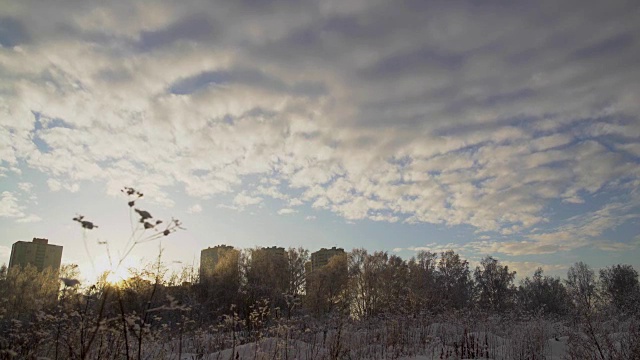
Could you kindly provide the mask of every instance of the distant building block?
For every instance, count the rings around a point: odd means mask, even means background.
[[[330,249],[323,248],[311,254],[311,271],[312,271],[327,265],[332,257],[338,255],[345,254],[344,249],[340,248],[333,247]]]
[[[33,238],[32,242],[19,241],[13,244],[11,254],[9,265],[9,269],[16,266],[24,267],[28,265],[34,265],[40,272],[46,268],[50,268],[54,270],[59,270],[61,262],[63,247],[58,245],[48,244],[48,239],[40,238]]]
[[[201,251],[200,268],[200,277],[201,281],[213,275],[215,271],[216,267],[220,261],[228,253],[235,250],[233,246],[219,245],[212,248],[210,247]]]

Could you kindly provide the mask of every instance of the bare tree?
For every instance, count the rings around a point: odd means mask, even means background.
[[[515,287],[513,283],[516,273],[509,271],[508,266],[501,265],[498,260],[488,256],[481,260],[480,266],[476,267],[474,274],[477,288],[478,298],[479,305],[485,309],[493,311],[503,311],[512,306],[514,301]]]
[[[349,306],[348,287],[349,278],[347,272],[348,265],[347,254],[340,254],[330,258],[328,264],[312,271],[307,274],[306,287],[305,305],[311,312],[317,316],[329,314],[335,311],[344,312],[348,311]]]
[[[473,282],[471,278],[468,261],[462,259],[452,249],[441,254],[438,264],[437,283],[441,295],[440,300],[443,307],[449,308],[462,309],[470,304],[473,294]]]
[[[604,297],[621,313],[634,313],[638,311],[638,304],[640,301],[640,285],[638,279],[638,273],[632,266],[628,265],[617,265],[609,267],[600,270],[601,289]]]
[[[598,298],[597,285],[597,280],[594,271],[586,264],[582,262],[578,262],[568,269],[566,284],[569,295],[576,309],[580,312],[588,313],[592,312]]]
[[[560,279],[548,276],[543,276],[543,272],[542,268],[538,268],[535,272],[532,278],[527,277],[521,281],[518,291],[518,303],[524,310],[531,311],[541,311],[552,314],[563,315],[567,313],[569,308],[568,304],[569,300],[566,288]]]
[[[409,305],[414,313],[417,314],[424,310],[434,311],[437,305],[437,300],[439,296],[437,286],[437,275],[436,271],[437,259],[437,254],[426,251],[420,251],[408,261],[409,277]]]

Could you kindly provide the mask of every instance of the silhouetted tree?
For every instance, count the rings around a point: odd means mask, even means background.
[[[409,260],[408,265],[409,274],[408,287],[409,292],[408,297],[409,305],[413,313],[417,314],[424,310],[435,311],[438,304],[437,300],[439,296],[437,286],[437,274],[436,270],[437,260],[437,254],[426,251],[421,251]]]
[[[582,262],[578,262],[568,269],[566,284],[569,296],[576,310],[582,314],[590,314],[593,310],[598,298],[597,285],[597,280],[594,271],[586,264]]]
[[[309,251],[301,247],[297,248],[289,248],[287,251],[287,282],[286,293],[292,295],[299,296],[304,293],[305,283],[305,265],[309,260]]]
[[[348,264],[348,258],[347,254],[339,254],[330,258],[327,265],[321,267],[307,273],[306,286],[306,294],[304,300],[304,305],[309,311],[317,316],[325,315],[337,311],[343,313],[347,312],[349,307],[348,286],[349,277],[347,272]]]
[[[438,264],[437,282],[440,295],[440,301],[443,307],[448,308],[461,309],[469,305],[472,299],[473,293],[473,282],[471,278],[468,261],[462,259],[452,249],[441,254]]]
[[[640,288],[637,271],[631,265],[617,265],[609,267],[600,270],[601,289],[604,297],[619,311],[625,313],[634,313],[638,311],[640,307],[638,304],[640,301]]]
[[[289,248],[287,251],[287,284],[284,296],[285,297],[287,317],[291,317],[291,314],[294,309],[300,307],[302,296],[305,292],[306,277],[305,270],[305,266],[309,259],[309,251],[301,247],[297,248]]]
[[[535,272],[532,278],[527,277],[521,281],[518,291],[518,302],[522,309],[528,311],[542,311],[545,313],[560,315],[568,314],[569,306],[569,300],[567,290],[560,279],[548,276],[543,276],[543,272],[542,268],[538,268]]]
[[[492,311],[503,311],[511,307],[513,304],[515,293],[515,287],[513,283],[516,273],[515,271],[510,272],[507,266],[501,265],[498,260],[488,256],[481,260],[480,266],[476,267],[474,274],[477,289],[478,299],[478,304],[484,309]]]
[[[0,300],[11,312],[15,317],[50,308],[57,302],[60,285],[59,272],[50,268],[46,268],[41,272],[34,266],[28,265],[24,267],[15,266],[6,270],[4,277],[0,282]]]
[[[387,252],[377,252],[370,254],[364,249],[355,249],[350,253],[349,260],[349,287],[351,295],[353,315],[359,318],[365,318],[379,314],[383,309],[383,302],[385,289],[384,274],[387,265],[388,257]]]
[[[222,252],[213,270],[208,275],[200,279],[200,292],[203,303],[205,313],[218,314],[227,312],[230,308],[232,304],[237,304],[242,280],[241,275],[240,252],[235,249],[231,249]]]
[[[379,311],[389,313],[401,314],[409,311],[409,269],[406,261],[395,255],[388,256],[382,275],[382,297]]]
[[[261,248],[250,249],[250,256],[246,258],[245,268],[246,284],[244,288],[247,294],[247,300],[244,306],[251,306],[266,299],[273,308],[286,308],[286,301],[285,297],[289,284],[287,255],[284,253],[276,252]]]

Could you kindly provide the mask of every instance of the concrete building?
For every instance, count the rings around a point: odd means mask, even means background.
[[[215,271],[215,269],[220,260],[228,253],[233,252],[237,255],[239,255],[239,251],[235,250],[233,246],[219,245],[212,248],[210,247],[201,251],[200,266],[200,279],[202,280],[212,275]]]
[[[346,254],[343,248],[332,247],[331,249],[322,248],[319,250],[311,254],[311,271],[327,265],[329,261],[333,256],[337,255]]]
[[[256,251],[260,253],[265,254],[268,258],[273,259],[280,257],[286,258],[286,252],[285,248],[281,247],[271,246],[273,247],[261,248],[257,249]]]
[[[11,254],[9,265],[9,268],[16,266],[24,267],[28,265],[34,265],[40,272],[46,268],[51,268],[55,270],[59,270],[61,261],[63,247],[58,245],[48,244],[48,239],[40,238],[33,238],[32,242],[20,241],[13,244]]]
[[[247,280],[250,285],[269,290],[271,293],[280,294],[284,293],[287,289],[288,283],[288,259],[286,250],[282,247],[272,246],[273,247],[256,248],[251,251],[250,265],[247,274]]]

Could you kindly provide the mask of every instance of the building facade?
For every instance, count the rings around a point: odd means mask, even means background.
[[[250,264],[246,274],[248,284],[252,287],[262,289],[259,291],[267,291],[260,294],[265,295],[269,292],[273,295],[275,294],[280,295],[286,291],[289,283],[288,272],[288,259],[286,250],[282,247],[273,246],[268,247],[252,249],[251,253]]]
[[[346,254],[343,248],[332,247],[331,249],[322,248],[319,250],[311,254],[311,263],[310,270],[312,271],[327,265],[332,257],[337,255]]]
[[[46,268],[50,268],[54,270],[59,270],[61,262],[63,247],[58,245],[48,244],[48,239],[40,238],[33,238],[32,242],[20,241],[13,244],[11,254],[9,265],[9,269],[16,266],[24,267],[28,265],[34,265],[40,272]]]
[[[224,245],[219,245],[212,248],[210,247],[201,251],[200,266],[200,277],[201,281],[213,275],[215,272],[216,267],[222,258],[223,259],[228,254],[232,253],[235,255],[239,255],[238,251],[232,246]]]
[[[286,252],[285,248],[281,247],[271,246],[273,247],[260,248],[255,251],[258,253],[265,254],[268,258],[272,259],[276,259],[282,257],[282,258],[286,258]]]

